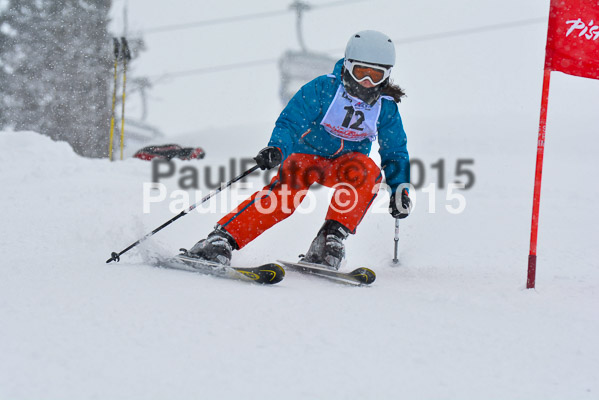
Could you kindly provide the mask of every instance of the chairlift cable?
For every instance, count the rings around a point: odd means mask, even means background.
[[[207,26],[244,21],[274,17],[290,14],[291,9],[285,9],[283,10],[279,10],[256,13],[227,17],[211,19],[187,23],[168,25],[145,29],[140,32],[143,34],[151,34],[196,28]],[[362,2],[367,0],[346,0],[344,1],[335,1],[318,5],[310,5],[309,10],[337,6],[347,5],[353,3]]]
[[[452,37],[456,37],[487,32],[507,29],[543,23],[547,21],[546,17],[541,18],[535,18],[504,23],[488,25],[479,27],[441,32],[415,36],[399,39],[394,39],[396,45],[402,45],[420,42],[439,40]],[[250,68],[262,65],[270,64],[274,64],[278,62],[278,58],[268,58],[259,60],[230,64],[212,66],[156,75],[149,78],[155,84],[162,83],[161,81],[171,78],[176,78],[188,76],[232,70]],[[330,53],[341,52],[344,49],[330,49],[324,52]]]

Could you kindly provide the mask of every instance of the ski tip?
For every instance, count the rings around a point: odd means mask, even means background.
[[[285,275],[285,271],[280,265],[273,263],[268,263],[270,264],[265,264],[259,267],[253,268],[247,270],[236,268],[237,271],[242,274],[247,278],[257,283],[264,284],[275,284],[280,282],[284,279]]]
[[[355,279],[362,284],[368,285],[374,282],[376,278],[376,275],[374,271],[368,268],[362,267],[363,268],[358,268],[349,273]]]
[[[269,284],[275,284],[280,282],[284,279],[285,275],[285,270],[279,265],[274,263],[270,263],[259,267],[259,272],[264,278],[262,283]]]

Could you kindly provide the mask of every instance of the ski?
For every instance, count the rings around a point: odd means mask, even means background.
[[[182,254],[180,254],[172,258],[157,261],[156,266],[164,268],[180,270],[215,276],[222,278],[233,279],[262,284],[275,284],[283,280],[286,271],[279,265],[274,263],[270,263],[254,267],[247,268],[233,267],[213,262],[202,260]]]
[[[342,272],[330,269],[322,265],[304,262],[290,262],[278,260],[276,261],[281,264],[287,269],[302,273],[330,279],[338,282],[356,285],[368,285],[374,282],[376,278],[376,275],[374,271],[368,268],[361,267],[349,272]]]

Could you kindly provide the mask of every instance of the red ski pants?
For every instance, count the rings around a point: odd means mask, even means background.
[[[354,233],[377,194],[382,177],[381,171],[372,159],[361,153],[354,152],[332,159],[306,154],[293,154],[286,158],[280,167],[278,173],[266,187],[255,193],[218,222],[236,241],[240,249],[272,226],[290,216],[300,204],[312,184],[317,183],[335,189],[326,218],[341,223]]]

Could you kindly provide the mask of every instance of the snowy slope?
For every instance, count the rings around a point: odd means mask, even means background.
[[[417,208],[401,227],[401,265],[392,266],[393,220],[385,211],[386,196],[381,195],[363,223],[347,244],[350,267],[369,264],[379,276],[372,288],[352,288],[289,273],[278,286],[263,287],[175,271],[160,270],[144,265],[139,252],[133,251],[118,264],[104,264],[111,251],[120,250],[173,215],[165,202],[152,205],[149,215],[142,212],[142,182],[150,182],[151,164],[133,159],[112,163],[78,158],[67,145],[30,132],[0,133],[2,201],[0,291],[0,399],[184,398],[271,399],[327,398],[594,399],[599,398],[599,344],[595,336],[599,328],[599,278],[596,233],[599,217],[594,204],[599,192],[594,180],[597,168],[594,152],[597,116],[569,119],[554,112],[548,135],[540,233],[537,290],[524,290],[526,269],[537,115],[410,119],[407,123],[412,154],[429,164],[446,156],[446,181],[452,181],[455,158],[475,158],[476,184],[464,193],[468,204],[464,212],[455,216],[445,211],[445,190],[436,191],[436,213],[429,212],[427,194],[416,191]],[[250,265],[279,258],[291,259],[307,249],[326,212],[326,191],[315,190],[316,206],[314,213],[293,215],[235,255],[235,264]],[[204,145],[209,157],[191,164],[179,162],[178,166],[228,166],[228,157],[251,157],[268,137],[269,125],[231,128],[199,133],[194,144]],[[147,246],[164,254],[173,254],[209,233],[220,213],[192,213],[155,236]],[[169,191],[177,188],[176,178],[166,181]],[[193,137],[172,139],[194,145]],[[427,169],[427,182],[433,182],[434,170]],[[224,139],[232,149],[221,150]],[[249,181],[260,185],[261,176]]]

